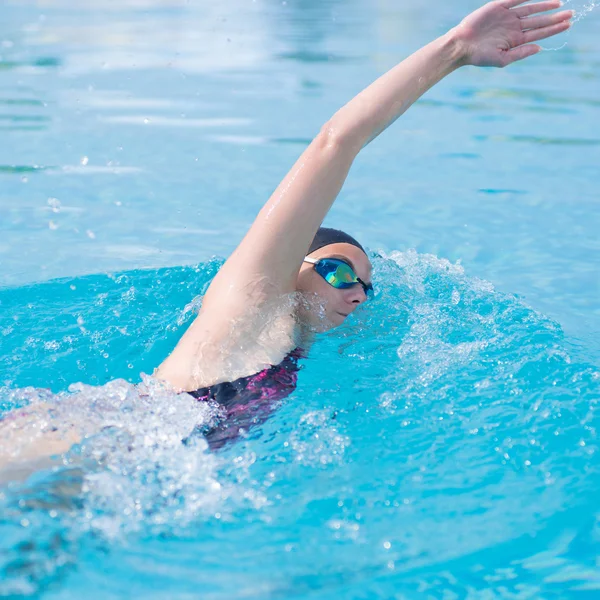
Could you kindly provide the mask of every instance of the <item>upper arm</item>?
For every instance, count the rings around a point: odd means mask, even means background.
[[[260,211],[246,235],[215,277],[203,299],[201,311],[169,357],[159,368],[155,375],[182,389],[190,388],[197,384],[194,373],[201,361],[205,370],[199,380],[216,381],[219,376],[216,372],[224,350],[224,340],[232,341],[232,330],[240,327],[240,320],[272,298],[295,291],[297,276],[304,257],[318,229],[342,187],[357,150],[349,144],[342,144],[324,129],[307,148]]]
[[[343,185],[357,151],[349,145],[343,145],[324,128],[304,152],[282,181],[259,213],[243,240],[226,262],[212,283],[206,298],[208,302],[217,297],[220,303],[234,286],[236,291],[246,290],[257,295],[292,292],[295,288],[297,274],[312,240]]]

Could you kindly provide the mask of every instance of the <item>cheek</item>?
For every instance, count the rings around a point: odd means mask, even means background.
[[[324,308],[327,312],[328,307],[334,306],[339,303],[340,299],[338,297],[339,293],[322,278],[318,274],[309,272],[305,273],[299,275],[297,290],[305,294],[307,299],[312,307],[312,311],[321,312]]]
[[[296,289],[301,292],[312,292],[312,285],[311,285],[313,273],[309,270],[303,270],[298,274]]]
[[[327,292],[328,292],[327,288],[331,287],[317,274],[313,270],[303,272],[299,276],[297,289],[299,291],[311,294],[316,294],[322,298],[326,298]]]

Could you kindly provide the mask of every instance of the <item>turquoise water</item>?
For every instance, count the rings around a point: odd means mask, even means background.
[[[6,2],[0,8],[0,288],[1,410],[43,401],[53,405],[57,418],[101,431],[73,449],[61,467],[0,488],[0,595],[53,598],[518,598],[597,598],[600,594],[598,493],[600,489],[596,408],[600,397],[600,219],[596,205],[600,150],[599,9],[587,11],[571,30],[530,61],[502,71],[466,69],[439,85],[361,154],[327,223],[350,230],[371,250],[377,295],[342,327],[321,337],[302,364],[297,389],[264,425],[220,452],[210,452],[201,436],[181,445],[195,427],[215,420],[208,407],[153,389],[144,397],[133,386],[165,356],[193,315],[194,303],[274,187],[323,122],[344,102],[395,62],[456,22],[478,2],[430,3],[427,8],[383,0],[255,2],[95,1],[73,10],[70,1]]]

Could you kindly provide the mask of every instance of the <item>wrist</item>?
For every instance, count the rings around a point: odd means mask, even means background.
[[[444,50],[449,59],[452,69],[456,69],[469,64],[469,58],[470,54],[469,45],[466,41],[462,31],[461,30],[461,24],[453,28],[440,38],[444,47]]]

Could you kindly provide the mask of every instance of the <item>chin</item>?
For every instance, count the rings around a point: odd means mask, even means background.
[[[310,319],[307,323],[310,329],[316,333],[323,333],[331,330],[335,328],[343,323],[344,319],[341,315],[323,315],[316,318],[314,314],[312,314]]]
[[[343,324],[347,317],[337,313],[336,313],[327,316],[329,317],[322,323],[326,326],[326,330],[332,329]]]

